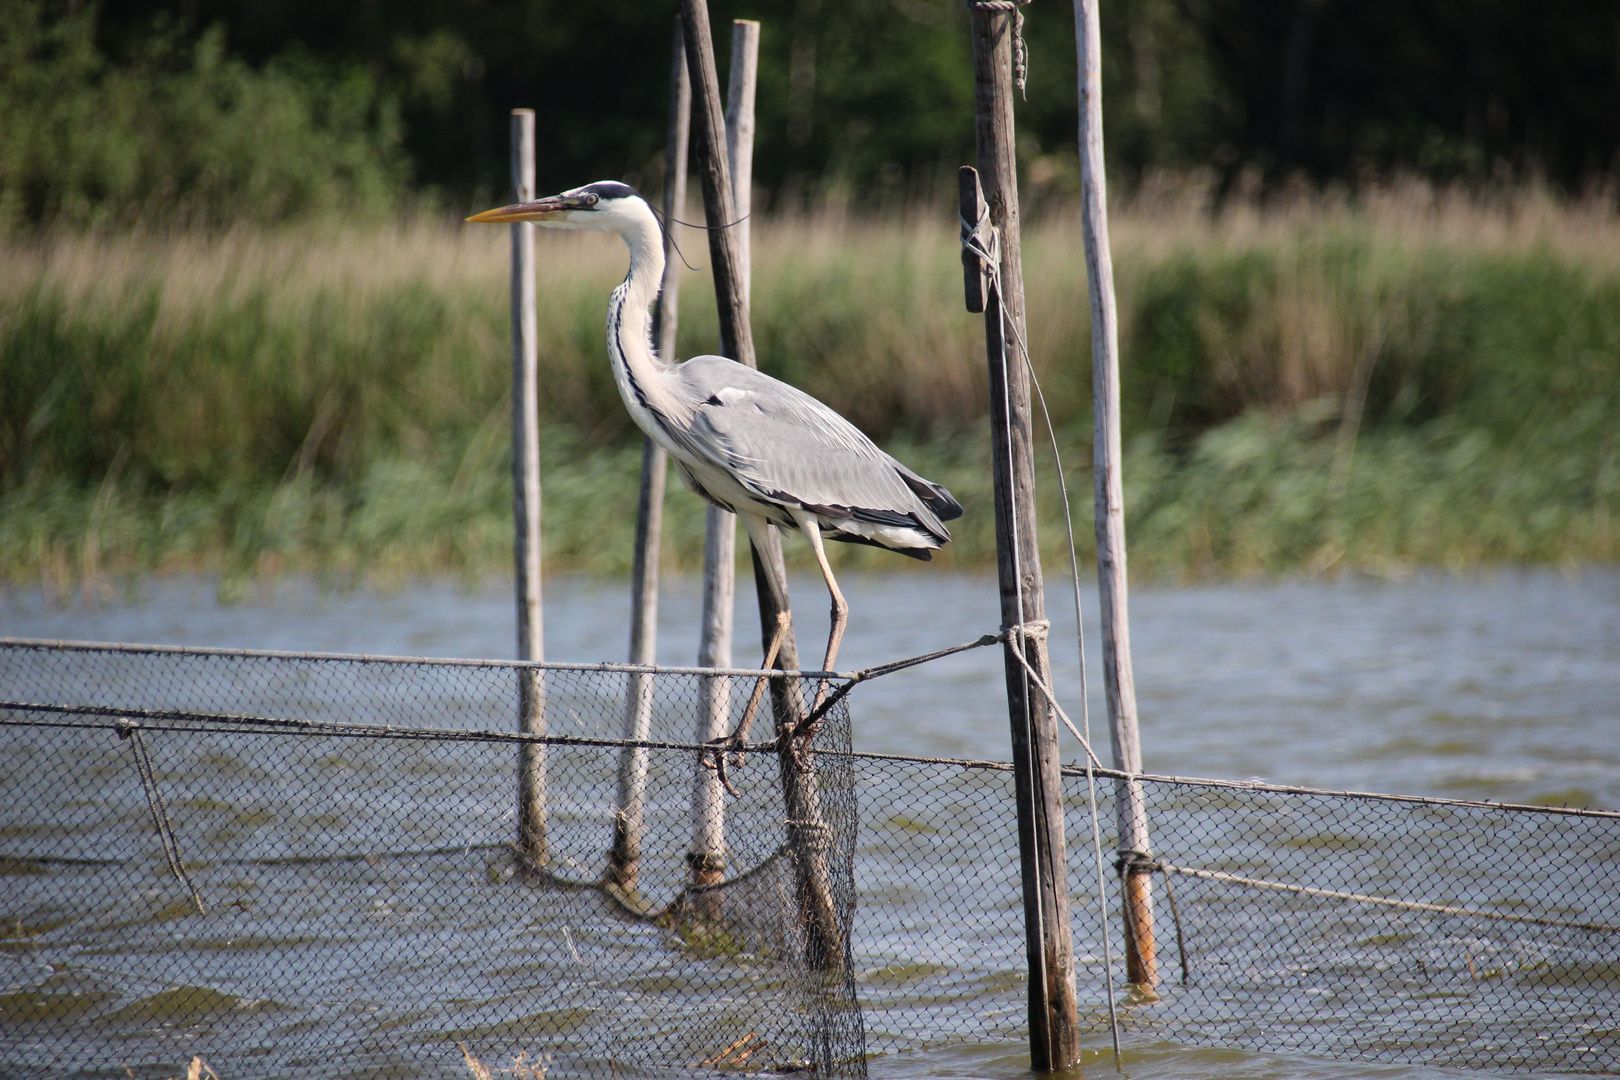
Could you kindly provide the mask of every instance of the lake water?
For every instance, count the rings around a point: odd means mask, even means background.
[[[1463,577],[1423,573],[1398,582],[1349,578],[1317,582],[1136,589],[1132,597],[1132,632],[1145,770],[1151,772],[1494,800],[1620,809],[1620,569],[1508,571]],[[423,656],[502,658],[513,656],[512,600],[504,588],[466,589],[426,582],[386,592],[329,592],[300,581],[276,583],[248,601],[220,604],[211,582],[158,580],[144,583],[130,599],[93,608],[52,606],[35,590],[14,590],[0,599],[0,636],[185,644]],[[857,750],[1003,759],[1009,754],[1001,662],[995,650],[977,650],[874,682],[859,691],[854,736]],[[851,615],[838,666],[853,669],[974,639],[1000,624],[993,578],[923,571],[846,580]],[[570,578],[546,582],[546,658],[569,661],[623,660],[628,648],[628,588],[617,582]],[[667,584],[660,608],[659,661],[666,664],[695,663],[699,587],[685,579]],[[1080,720],[1072,593],[1051,587],[1047,602],[1057,689]],[[795,581],[800,652],[817,658],[826,633],[825,592],[817,581]],[[1106,746],[1093,589],[1083,594],[1094,727]],[[751,594],[742,591],[735,656],[739,667],[758,663]],[[1066,742],[1064,757],[1078,759],[1079,747]]]
[[[1133,630],[1145,767],[1155,772],[1469,798],[1620,809],[1620,570],[1591,569],[1577,572],[1507,571],[1467,578],[1425,573],[1396,582],[1345,578],[1322,582],[1139,589],[1133,597]],[[0,602],[0,636],[439,656],[510,656],[512,616],[509,592],[423,583],[388,592],[325,592],[304,581],[282,582],[241,603],[221,604],[205,580],[150,581],[122,602],[61,608],[28,589],[13,591]],[[999,652],[973,651],[863,686],[851,700],[857,750],[1004,759],[1008,746]],[[839,667],[847,670],[960,642],[997,629],[997,601],[992,578],[919,572],[846,580],[852,615]],[[1134,1042],[1126,1059],[1127,1072],[1138,1077],[1417,1077],[1439,1071]],[[546,583],[547,656],[557,660],[622,659],[627,641],[627,589],[620,583],[563,578]],[[1014,1077],[1024,1074],[1027,1058],[997,1042],[879,1060],[876,1076]],[[698,598],[694,582],[677,580],[667,587],[660,615],[660,661],[692,663]],[[1058,689],[1080,716],[1072,597],[1054,589],[1048,599]],[[801,650],[814,656],[825,631],[824,594],[815,581],[795,582]],[[1082,597],[1093,686],[1098,686],[1095,596]],[[1090,1044],[1090,1074],[1109,1068],[1102,1044]],[[1093,725],[1106,746],[1106,723],[1094,692]],[[755,663],[754,651],[739,633],[738,663]],[[751,598],[739,607],[739,625],[750,626]]]

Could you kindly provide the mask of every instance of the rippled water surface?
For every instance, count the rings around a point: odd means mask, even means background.
[[[1316,786],[1617,809],[1620,798],[1620,570],[1510,572],[1475,577],[1421,575],[1397,582],[1363,580],[1138,590],[1133,599],[1134,645],[1145,765],[1152,772],[1240,779],[1254,777]],[[245,602],[221,604],[207,581],[148,582],[125,601],[59,608],[30,591],[15,591],[0,601],[0,635],[441,656],[511,655],[510,594],[422,583],[391,592],[326,593],[303,582],[282,583]],[[1005,759],[1009,750],[998,652],[982,649],[862,686],[852,700],[857,750]],[[853,612],[839,667],[849,669],[974,638],[998,625],[993,579],[919,572],[845,581]],[[1413,1077],[1440,1073],[1409,1066],[1375,1066],[1137,1042],[1126,1057],[1127,1072],[1137,1077]],[[557,580],[546,583],[547,655],[558,660],[621,659],[626,647],[628,589],[616,582]],[[876,1062],[876,1075],[1010,1077],[1023,1074],[1028,1060],[1004,1043],[902,1056]],[[671,583],[661,608],[660,660],[673,665],[693,662],[698,599],[694,582]],[[1080,715],[1072,598],[1057,589],[1048,596],[1059,688]],[[824,594],[814,580],[795,583],[804,655],[818,654],[825,623]],[[1093,686],[1098,682],[1094,595],[1083,597]],[[1099,1043],[1087,1053],[1092,1076],[1109,1067]],[[741,634],[736,660],[754,663],[752,634]],[[1093,692],[1094,727],[1105,745],[1105,722]],[[739,624],[747,626],[752,602],[739,605]]]
[[[1325,582],[1139,589],[1132,596],[1133,644],[1145,767],[1150,772],[1230,778],[1256,777],[1319,786],[1620,809],[1620,569],[1505,571],[1477,577],[1419,575],[1402,582],[1343,579]],[[220,605],[209,582],[144,583],[132,599],[91,609],[50,607],[35,592],[13,591],[0,606],[0,631],[12,636],[462,657],[510,657],[513,651],[511,598],[505,591],[422,583],[386,593],[321,591],[305,583],[281,583],[249,601]],[[855,735],[857,750],[1003,758],[1009,754],[999,656],[982,649],[873,683],[859,691]],[[838,666],[851,669],[964,641],[998,628],[994,580],[921,571],[846,581],[852,612]],[[546,583],[546,657],[556,660],[624,659],[627,644],[628,589],[615,582],[568,579]],[[693,664],[699,599],[696,582],[680,579],[667,586],[660,610],[660,662]],[[1055,587],[1047,596],[1059,692],[1079,700],[1072,599]],[[818,655],[825,632],[825,595],[818,582],[799,580],[794,591],[802,652]],[[1083,596],[1095,722],[1103,734],[1094,592]],[[738,606],[737,663],[755,663],[749,596]]]

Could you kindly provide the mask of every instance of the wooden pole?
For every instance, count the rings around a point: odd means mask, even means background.
[[[644,437],[633,570],[629,663],[651,665],[656,662],[659,562],[663,500],[667,471],[667,452],[650,437]],[[621,752],[613,839],[605,878],[608,883],[633,893],[638,881],[648,750],[636,746]],[[690,89],[680,28],[676,24],[673,40],[662,203],[666,221],[684,213],[690,110]],[[674,250],[670,225],[666,226],[664,240],[666,263],[654,319],[653,334],[659,357],[667,362],[675,359],[681,265]],[[655,686],[649,674],[628,675],[624,738],[637,742],[649,739]]]
[[[1130,645],[1122,478],[1117,317],[1107,221],[1101,102],[1101,55],[1098,0],[1074,0],[1079,78],[1079,151],[1082,179],[1083,230],[1092,319],[1094,427],[1095,521],[1105,687],[1115,768],[1130,774],[1140,773],[1142,768]],[[1141,783],[1133,778],[1116,780],[1116,820],[1122,880],[1128,981],[1149,988],[1158,982],[1150,873],[1136,866],[1151,856],[1150,840]]]
[[[985,318],[991,405],[998,568],[1003,625],[1010,630],[1004,657],[1015,773],[1028,963],[1030,967],[1028,1006],[1032,1068],[1042,1072],[1072,1067],[1079,1059],[1078,1021],[1075,991],[1057,721],[1048,701],[1031,687],[1019,653],[1042,680],[1050,680],[1042,577],[1036,528],[1030,383],[1025,364],[1026,329],[1013,110],[1013,19],[1007,11],[974,7],[971,14],[979,175],[989,219],[999,235],[999,274],[989,278]],[[968,222],[978,222],[982,208],[971,175],[963,171],[961,210]]]
[[[742,258],[734,228],[721,228],[736,221],[735,204],[726,155],[719,150],[725,138],[725,121],[718,90],[718,80],[706,0],[681,0],[681,21],[693,94],[696,165],[701,179],[706,215],[711,226],[708,237],[718,312],[722,354],[750,367],[757,367],[745,290],[739,281],[743,277]]]
[[[706,0],[681,0],[682,21],[694,98],[694,127],[697,168],[702,181],[723,354],[751,367],[757,367],[742,276],[743,263],[734,228],[721,228],[737,221],[728,163],[719,149],[725,128],[721,106]],[[771,689],[788,834],[788,845],[795,872],[797,908],[793,915],[806,929],[806,960],[813,969],[836,972],[844,967],[846,947],[832,893],[825,840],[828,834],[821,812],[814,770],[797,763],[788,734],[804,714],[802,692],[796,680],[774,679]],[[768,645],[782,619],[790,626],[778,652],[776,666],[783,671],[799,669],[779,536],[768,526],[763,548],[754,545],[753,558],[764,642]]]
[[[734,20],[726,118],[727,148],[734,208],[743,219],[735,228],[741,256],[740,280],[743,309],[749,309],[751,286],[751,232],[746,215],[750,212],[754,118],[760,25],[753,20]],[[730,667],[732,663],[732,638],[735,582],[735,515],[710,505],[706,514],[704,585],[699,666]],[[719,883],[724,874],[724,795],[716,772],[700,766],[695,772],[693,802],[693,840],[688,856],[689,882],[695,886]],[[697,741],[709,742],[725,736],[730,715],[730,678],[722,675],[702,680]]]
[[[755,136],[755,112],[760,34],[760,22],[739,19],[733,21],[732,43],[725,119],[726,125],[727,153],[736,225],[732,227],[740,257],[738,281],[742,309],[751,313],[751,218],[752,161]]]
[[[724,668],[732,666],[736,540],[734,515],[711,505],[707,506],[700,643],[697,662],[700,667]],[[688,854],[689,884],[697,886],[716,884],[723,879],[725,864],[724,833],[724,795],[717,773],[700,763],[694,771],[692,844]],[[728,735],[732,683],[729,676],[711,676],[700,681],[697,741],[707,744]]]
[[[513,456],[517,654],[519,660],[544,660],[541,582],[541,493],[538,439],[537,332],[534,225],[526,222],[511,225],[511,291],[513,361]],[[519,793],[517,849],[531,865],[542,866],[547,862],[545,746],[527,742],[519,747]],[[535,118],[532,109],[513,109],[511,115],[511,171],[515,203],[535,199]],[[545,735],[543,684],[538,668],[519,671],[519,731],[526,734]]]

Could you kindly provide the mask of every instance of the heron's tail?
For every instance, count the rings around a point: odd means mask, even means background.
[[[963,508],[946,488],[920,476],[895,460],[895,466],[898,472],[907,485],[940,521],[950,521],[962,516]]]

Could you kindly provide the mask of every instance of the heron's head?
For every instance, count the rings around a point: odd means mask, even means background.
[[[583,229],[624,233],[651,223],[656,231],[656,222],[646,201],[631,186],[615,181],[601,181],[538,200],[493,209],[468,217],[466,221],[480,223],[504,223],[533,222],[550,228]]]

